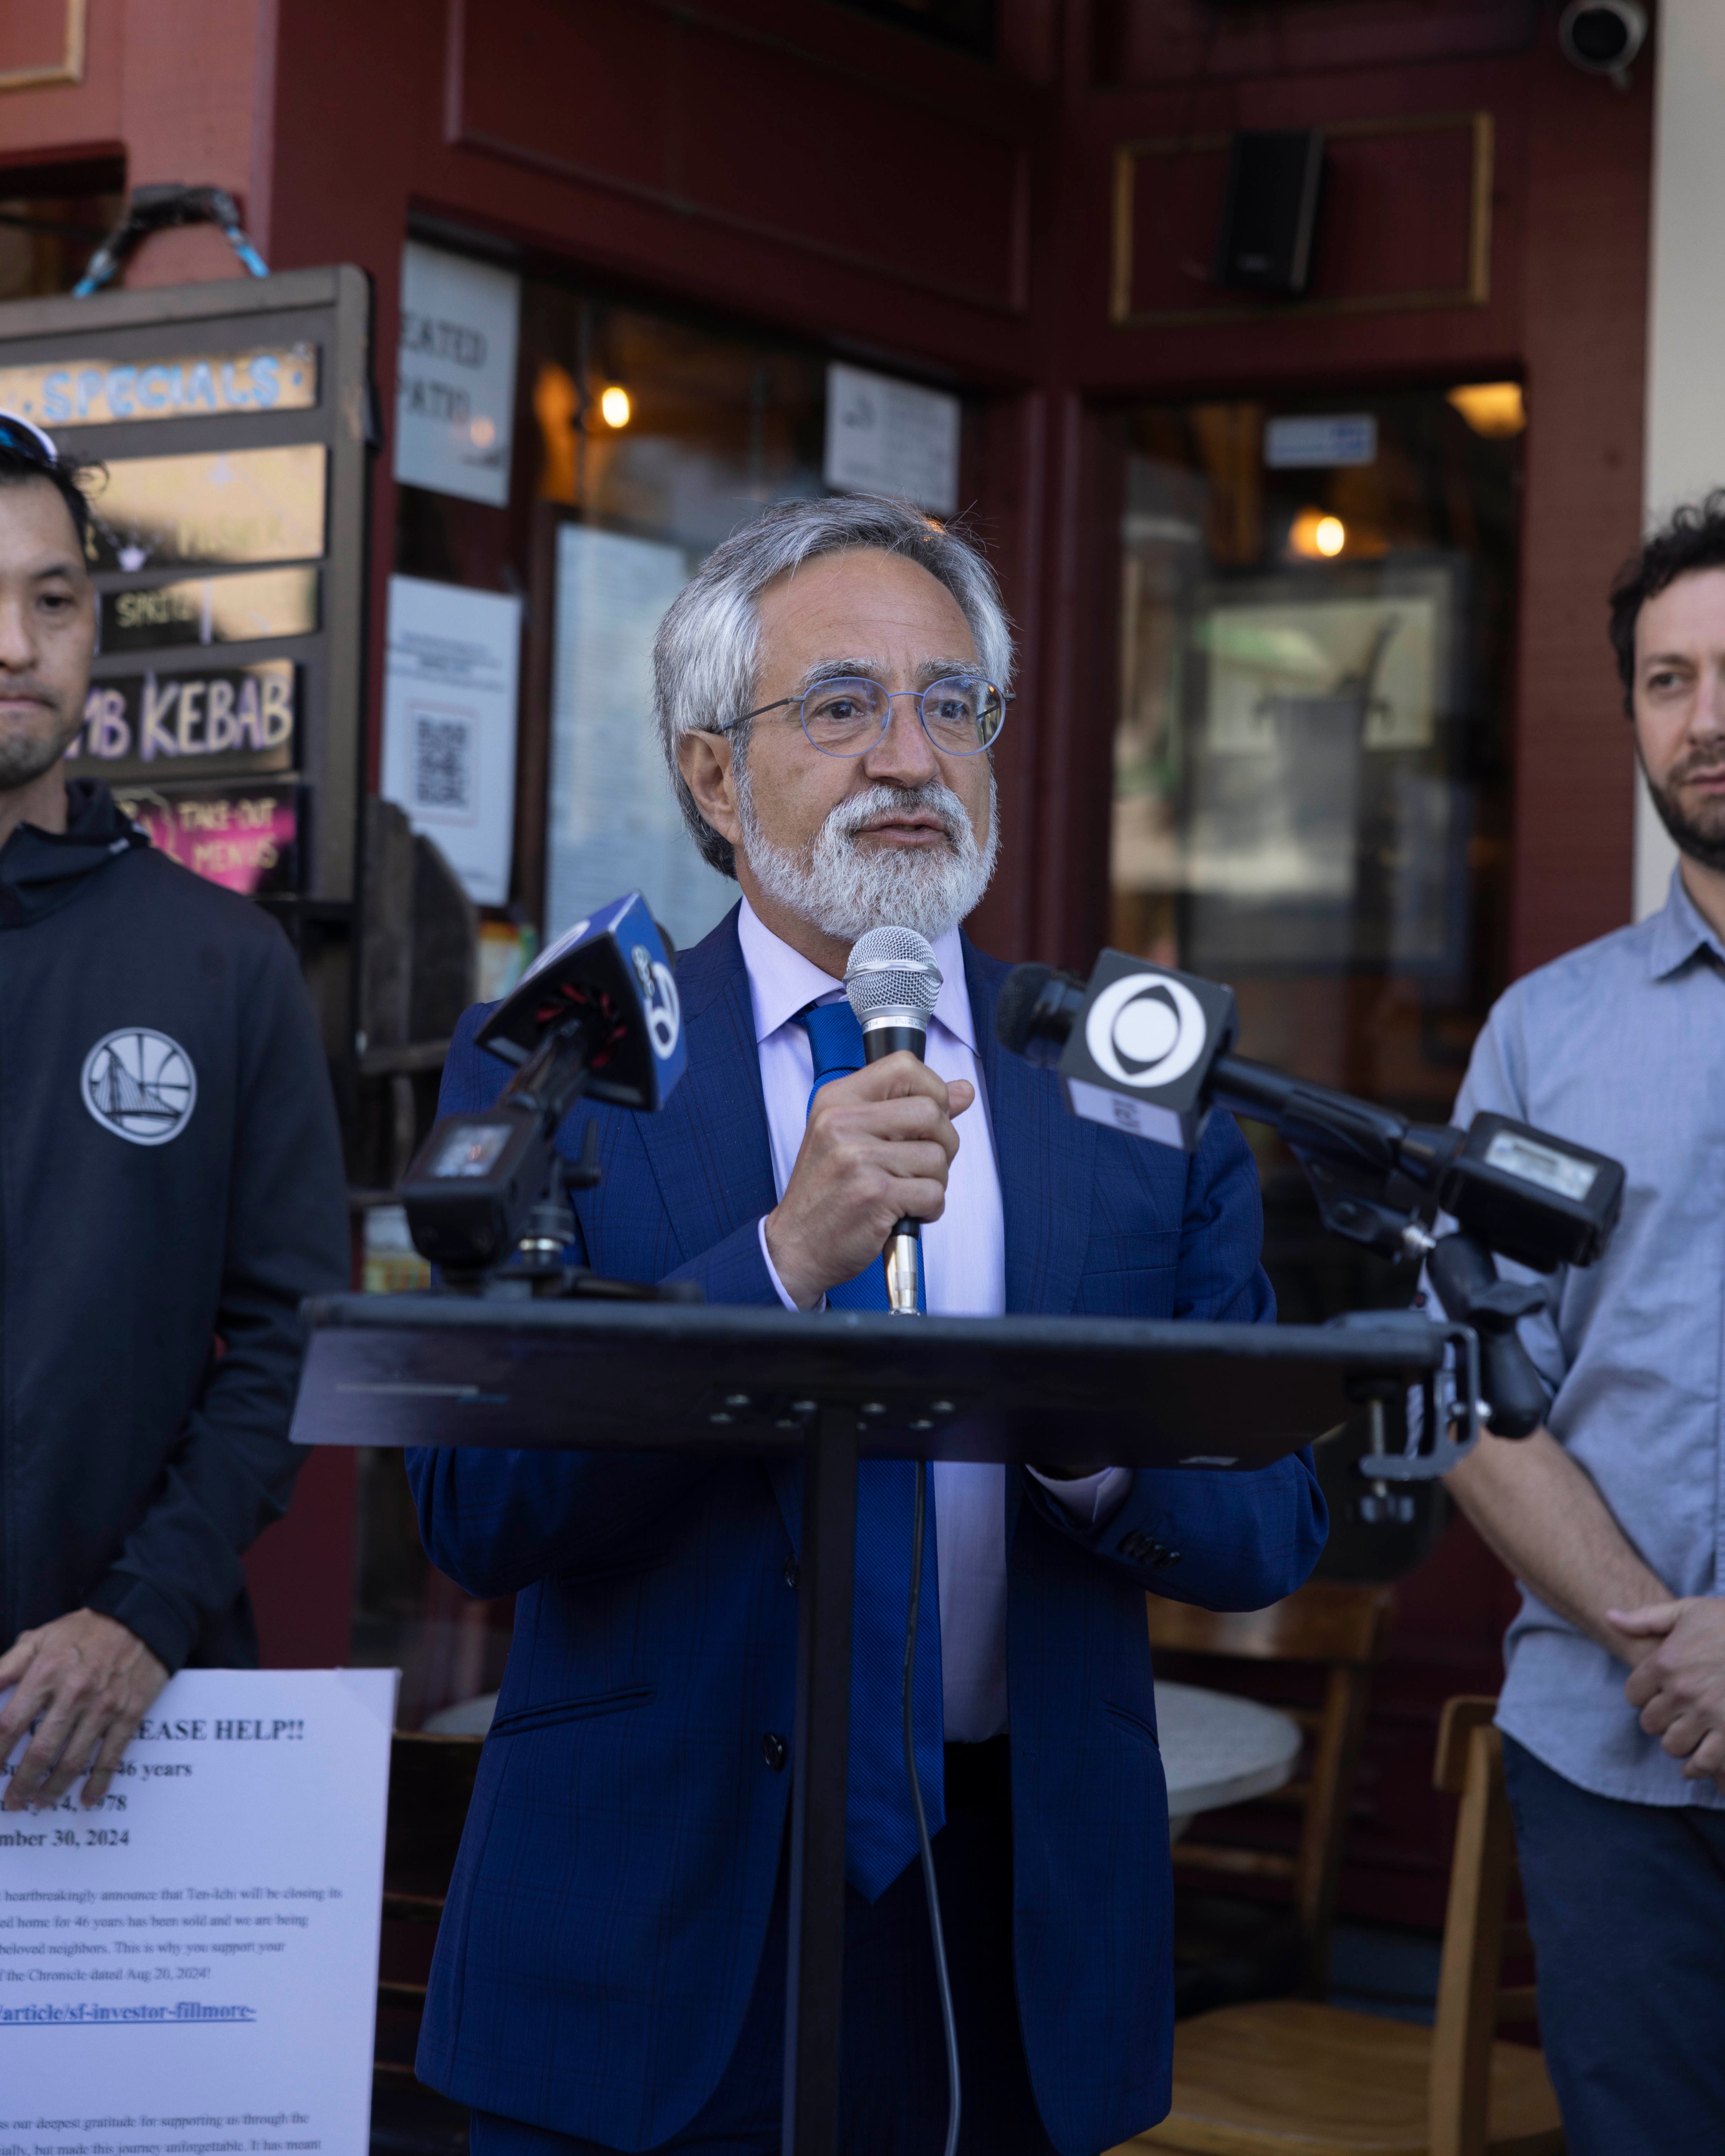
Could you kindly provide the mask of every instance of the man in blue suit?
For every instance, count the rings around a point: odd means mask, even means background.
[[[993,867],[998,831],[988,749],[1004,716],[1012,646],[990,572],[974,547],[900,503],[823,501],[781,505],[721,545],[668,612],[655,651],[657,720],[685,816],[702,852],[741,884],[742,903],[678,967],[689,1067],[663,1114],[596,1111],[603,1181],[577,1203],[583,1261],[624,1278],[698,1280],[711,1302],[884,1306],[879,1253],[895,1220],[921,1219],[928,1309],[1271,1321],[1255,1168],[1232,1121],[1219,1114],[1190,1158],[1066,1116],[1054,1077],[997,1050],[993,1014],[1004,971],[959,935]],[[779,2147],[788,1789],[801,1505],[795,1468],[578,1451],[408,1455],[428,1552],[473,1593],[519,1596],[512,1648],[439,1941],[418,2066],[423,2079],[474,2107],[474,2156],[597,2156],[609,2149],[761,2156]],[[1255,1473],[935,1466],[917,1664],[916,1743],[942,1900],[964,2087],[963,2148],[993,2156],[1096,2156],[1166,2113],[1171,2049],[1170,1872],[1143,1589],[1223,1609],[1260,1607],[1297,1587],[1322,1547],[1325,1510],[1305,1455]],[[882,1460],[860,1470],[849,1802],[842,2143],[858,2156],[938,2148],[947,2102],[937,1989],[898,1729],[914,1466]],[[856,936],[885,922],[926,934],[944,974],[923,1062],[901,1054],[867,1066],[839,983]],[[444,1080],[445,1111],[480,1106],[509,1074],[471,1043],[477,1012],[462,1023]],[[578,1153],[585,1109],[559,1140]]]

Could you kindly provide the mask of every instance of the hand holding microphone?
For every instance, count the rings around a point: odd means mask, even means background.
[[[859,941],[847,970],[847,990],[863,1031],[865,1067],[824,1086],[814,1097],[802,1146],[783,1198],[766,1222],[767,1246],[784,1289],[800,1306],[811,1307],[830,1288],[856,1276],[880,1255],[901,1225],[934,1220],[943,1211],[948,1170],[960,1143],[953,1121],[972,1104],[975,1091],[963,1080],[948,1084],[920,1059],[940,978],[927,942],[916,937],[921,952],[906,951],[911,932],[877,929]],[[914,1309],[915,1279],[907,1285]]]

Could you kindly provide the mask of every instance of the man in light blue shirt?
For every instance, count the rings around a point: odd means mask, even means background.
[[[1681,857],[1662,911],[1528,975],[1501,998],[1478,1042],[1453,1120],[1496,1109],[1622,1159],[1629,1173],[1623,1219],[1603,1261],[1546,1281],[1547,1307],[1520,1330],[1552,1393],[1546,1428],[1521,1443],[1487,1438],[1449,1481],[1461,1507],[1522,1583],[1523,1605],[1508,1635],[1499,1712],[1538,1969],[1541,2032],[1573,2156],[1725,2152],[1725,493],[1678,516],[1625,570],[1612,595],[1611,629],[1643,773]]]

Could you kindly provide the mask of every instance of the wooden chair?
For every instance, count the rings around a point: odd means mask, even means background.
[[[372,2150],[395,2156],[462,2156],[467,2147],[467,2112],[416,2082],[413,2062],[424,2002],[430,1958],[476,1775],[482,1738],[397,1731],[393,1735],[387,1820],[382,1905],[385,1966],[414,1971],[414,1979],[392,1974],[378,1984],[379,2020],[374,2061]]]
[[[1539,2051],[1494,2041],[1498,2025],[1533,2017],[1533,1988],[1503,1989],[1499,1968],[1505,1951],[1525,1958],[1530,1950],[1525,1927],[1505,1922],[1505,1905],[1515,1860],[1498,1732],[1490,1725],[1494,1702],[1458,1697],[1445,1706],[1435,1776],[1438,1788],[1461,1795],[1435,2025],[1430,2030],[1291,1999],[1228,2008],[1176,2025],[1173,2111],[1166,2121],[1113,2152],[1113,2156],[1178,2151],[1188,2156],[1561,2156],[1563,2143],[1558,2107]]]
[[[1322,1704],[1314,1709],[1283,1708],[1309,1732],[1309,1766],[1303,1776],[1258,1802],[1300,1808],[1298,1845],[1292,1854],[1183,1837],[1172,1851],[1178,1878],[1187,1886],[1200,1873],[1224,1879],[1288,1881],[1297,1937],[1297,1989],[1319,1998],[1327,1988],[1331,1933],[1345,1829],[1374,1668],[1387,1653],[1396,1607],[1392,1588],[1318,1582],[1259,1612],[1219,1615],[1152,1595],[1146,1597],[1153,1650],[1267,1662],[1321,1665],[1327,1670]]]

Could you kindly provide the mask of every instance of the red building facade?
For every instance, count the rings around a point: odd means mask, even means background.
[[[1214,569],[1245,562],[1223,528],[1303,509],[1255,477],[1266,413],[1370,408],[1386,439],[1411,443],[1458,384],[1517,384],[1527,419],[1484,477],[1457,454],[1346,519],[1377,548],[1491,552],[1466,535],[1497,503],[1498,644],[1481,699],[1498,745],[1471,836],[1468,982],[1412,1048],[1414,1003],[1380,995],[1382,969],[1286,969],[1245,1008],[1259,1053],[1441,1115],[1482,1006],[1512,977],[1630,917],[1633,766],[1603,637],[1604,589],[1640,529],[1652,75],[1621,90],[1566,64],[1541,0],[997,0],[992,9],[894,0],[14,0],[0,29],[0,206],[89,199],[168,180],[229,188],[273,270],[351,261],[372,279],[377,379],[391,409],[403,244],[411,234],[655,318],[699,322],[956,392],[966,409],[961,495],[999,569],[1021,643],[1019,697],[999,756],[1006,865],[973,929],[996,952],[1086,966],[1102,942],[1162,932],[1111,873],[1129,636],[1121,536],[1132,530],[1134,470],[1192,473]],[[1424,1785],[1437,1702],[1448,1691],[1491,1688],[1510,1584],[1460,1527],[1404,1587],[1401,1645],[1380,1686],[1373,1743],[1384,1789]],[[1322,128],[1329,162],[1313,276],[1305,299],[1270,302],[1217,289],[1209,270],[1230,136],[1252,128]],[[270,1659],[294,1663],[345,1658],[354,1554],[352,1463],[326,1455],[308,1468],[293,1517],[259,1546],[253,1568]],[[454,529],[449,545],[521,562],[529,592],[516,860],[530,911],[543,810],[544,650],[532,643],[533,500],[553,499],[524,369],[522,498],[513,525]],[[1350,1895],[1364,1901],[1407,1874],[1406,1906],[1435,1912],[1441,1853],[1399,1825],[1361,1819]],[[388,583],[405,530],[388,457],[372,468],[369,685],[376,779]],[[132,258],[127,282],[163,285],[242,273],[208,228],[160,234]]]

